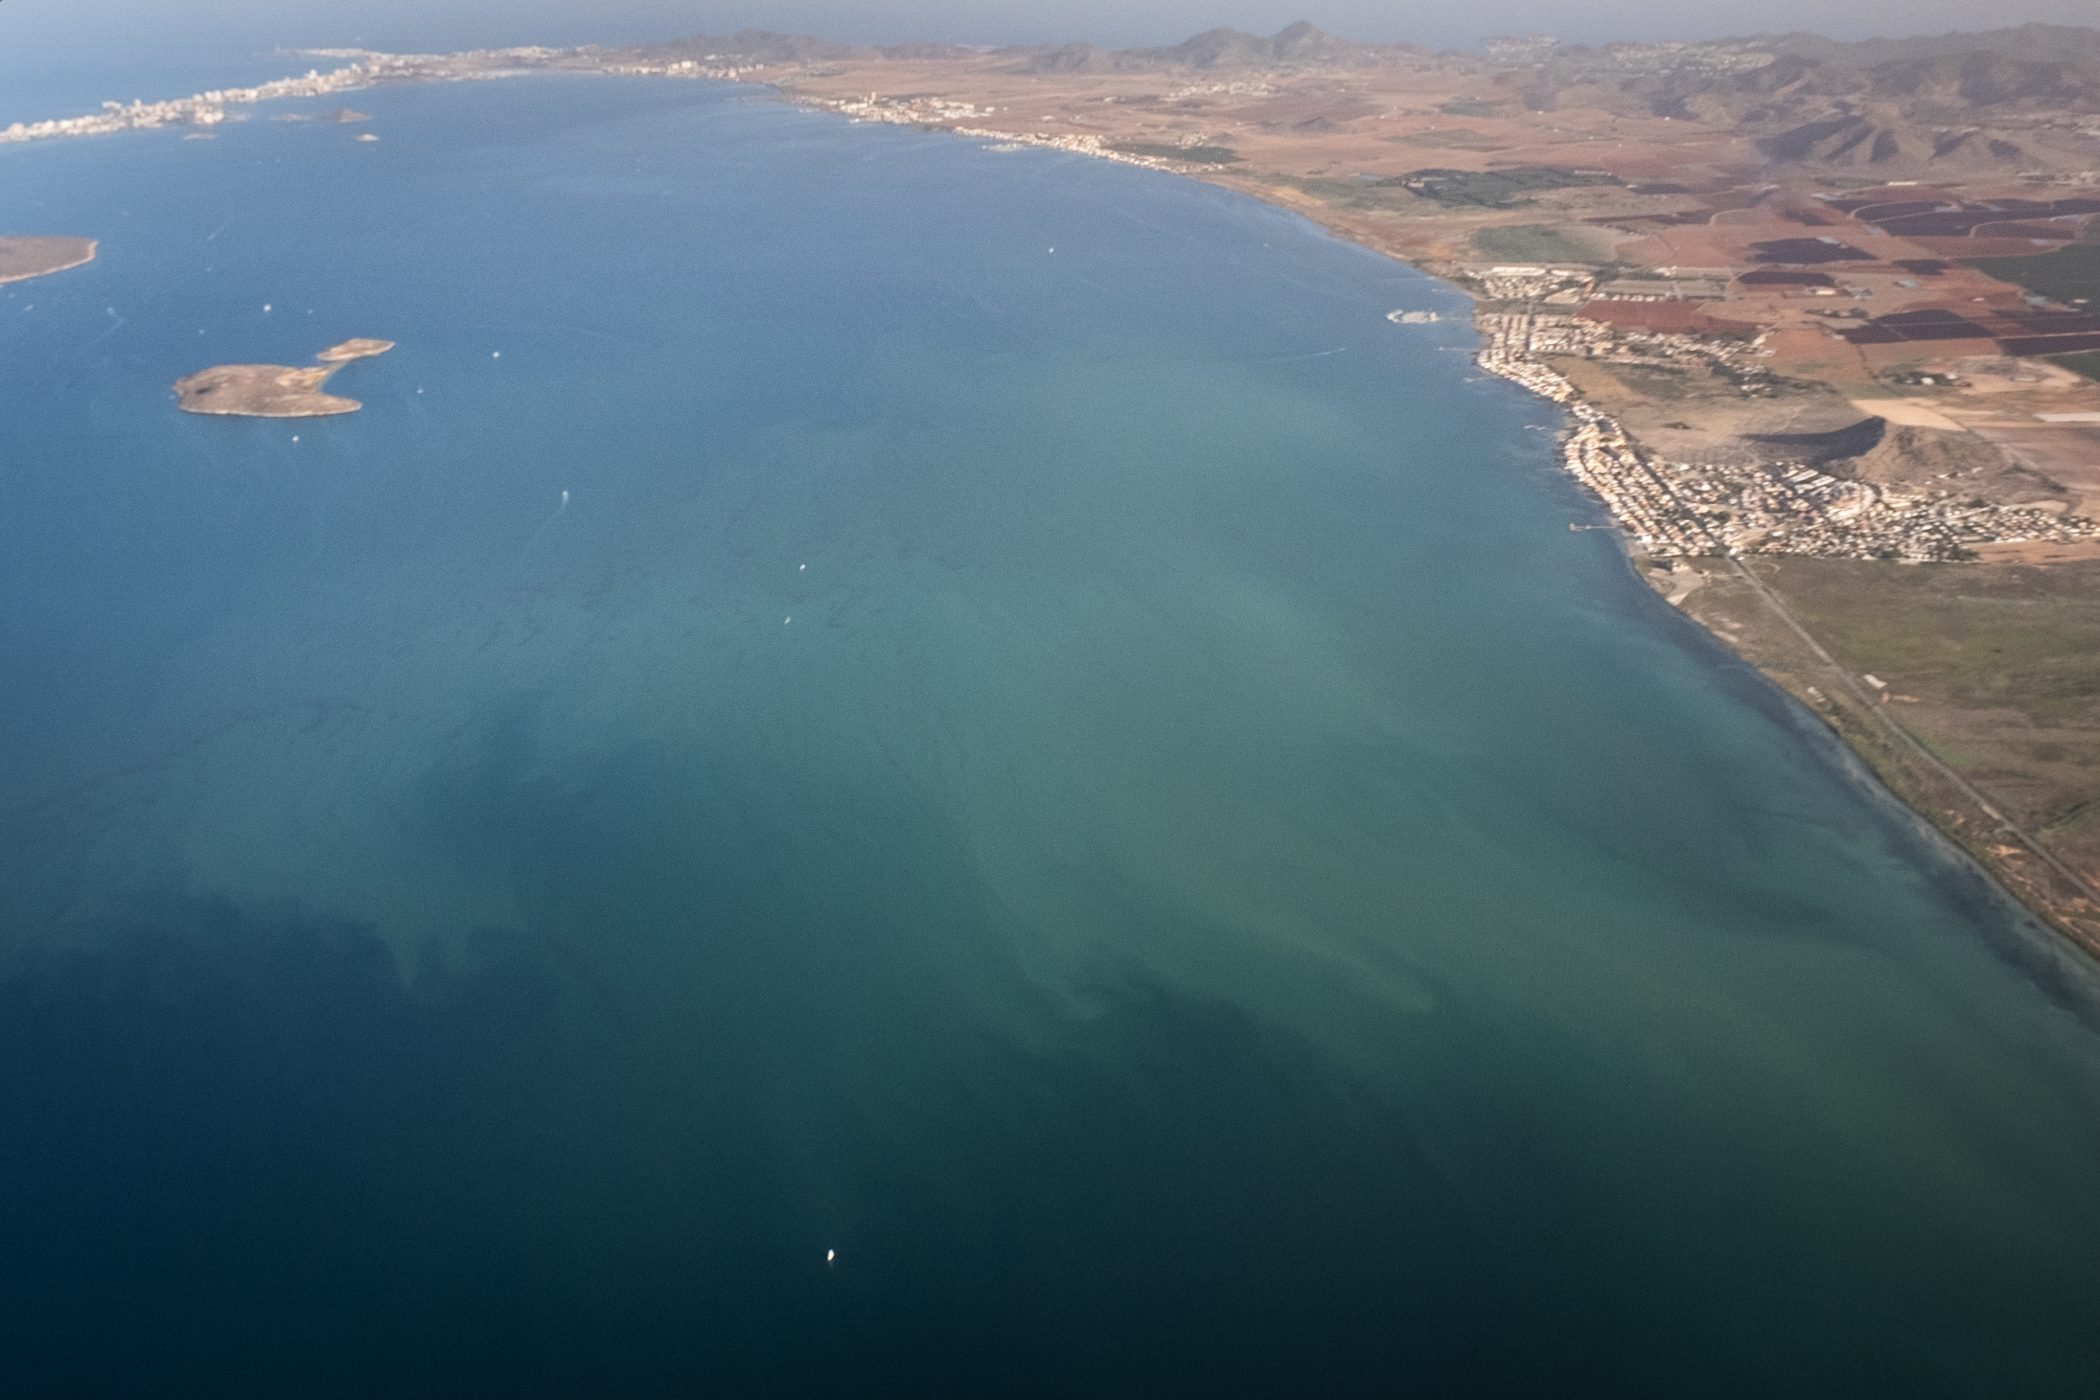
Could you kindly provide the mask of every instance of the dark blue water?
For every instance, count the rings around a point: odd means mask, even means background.
[[[198,143],[163,134],[5,150],[0,224],[104,240],[94,266],[0,291],[0,947],[0,1372],[16,1394],[777,1394],[2086,1395],[2098,1363],[2100,1071],[2088,976],[1855,776],[1829,744],[1635,581],[1550,460],[1547,411],[1502,384],[1470,381],[1463,323],[1396,329],[1387,309],[1462,304],[1426,279],[1212,188],[1123,168],[840,123],[703,85],[542,80],[360,94],[370,128],[253,121]],[[334,382],[366,410],[303,424],[183,417],[166,385],[212,362],[303,362],[350,335],[400,342]]]

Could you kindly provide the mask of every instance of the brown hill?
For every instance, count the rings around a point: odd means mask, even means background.
[[[1337,38],[1302,20],[1267,38],[1228,28],[1210,29],[1170,48],[1129,50],[1124,55],[1156,63],[1205,69],[1338,66],[1362,65],[1380,62],[1400,53],[1419,53],[1411,46],[1364,44]]]
[[[1002,51],[1019,59],[1016,71],[1033,74],[1082,74],[1118,72],[1154,66],[1129,55],[1109,51],[1090,44],[1081,43],[1055,46],[1033,46]]]

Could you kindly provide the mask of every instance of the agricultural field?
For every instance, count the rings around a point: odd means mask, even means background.
[[[2076,564],[2051,567],[1886,566],[1845,561],[1787,559],[1759,569],[1843,665],[1885,681],[1894,715],[1950,765],[2002,802],[2014,817],[2075,867],[2100,875],[2100,565]]]
[[[1116,143],[1113,148],[1127,154],[1199,165],[1228,165],[1240,162],[1241,156],[1230,148],[1217,145],[1182,146],[1170,144],[1133,141]]]
[[[1530,196],[1551,190],[1620,183],[1615,177],[1605,174],[1547,167],[1530,166],[1486,171],[1464,171],[1449,169],[1431,169],[1412,172],[1404,177],[1408,189],[1444,205],[1514,208],[1530,202]]]
[[[2054,252],[2028,257],[1975,260],[1973,265],[1991,276],[2065,303],[2081,301],[2100,302],[2100,240],[2090,230],[2085,240]]]
[[[1595,264],[1613,261],[1617,239],[1609,230],[1583,225],[1562,226],[1530,224],[1482,228],[1471,235],[1472,245],[1486,257],[1509,263]]]

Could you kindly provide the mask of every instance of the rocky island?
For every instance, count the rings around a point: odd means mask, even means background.
[[[321,417],[355,412],[363,406],[359,401],[323,392],[324,384],[347,363],[380,355],[394,348],[394,342],[376,339],[353,339],[319,352],[313,367],[258,364],[214,366],[174,382],[179,408],[189,413],[278,418]]]
[[[0,237],[0,284],[16,282],[71,269],[91,262],[97,254],[98,244],[92,239],[69,237]]]

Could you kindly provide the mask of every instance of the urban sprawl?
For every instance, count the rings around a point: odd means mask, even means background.
[[[1540,360],[1543,355],[1579,356],[1624,364],[1695,360],[1735,368],[1753,393],[1759,371],[1743,363],[1756,342],[1693,335],[1625,332],[1568,316],[1526,312],[1481,313],[1479,366],[1565,407],[1575,421],[1562,446],[1564,467],[1608,507],[1639,552],[1652,558],[1776,554],[1930,562],[1969,559],[1979,544],[2100,540],[2100,522],[2041,509],[1992,505],[1948,490],[1914,493],[1826,474],[1800,462],[1776,461],[1746,466],[1661,460],[1638,446],[1613,419],[1580,401],[1572,383]]]

